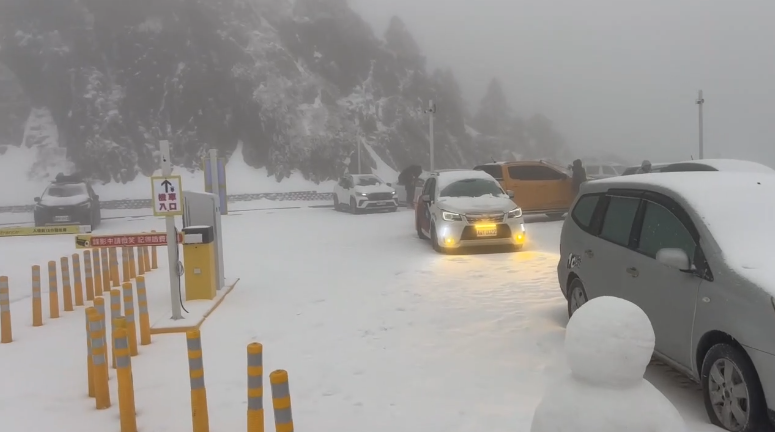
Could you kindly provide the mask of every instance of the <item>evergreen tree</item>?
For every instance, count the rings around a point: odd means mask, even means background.
[[[494,136],[501,137],[506,135],[511,119],[511,109],[505,96],[500,82],[497,78],[493,78],[489,84],[485,95],[481,101],[479,109],[476,114],[473,121],[473,125],[479,132],[489,136]]]
[[[419,46],[412,35],[411,35],[403,21],[398,16],[393,16],[386,31],[384,36],[386,48],[394,53],[401,64],[409,70],[424,70],[425,66],[425,59],[422,55]]]

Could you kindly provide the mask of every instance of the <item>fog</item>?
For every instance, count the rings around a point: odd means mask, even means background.
[[[610,150],[636,163],[645,157],[655,162],[698,158],[698,110],[695,102],[699,88],[704,91],[705,157],[732,157],[756,160],[775,167],[775,25],[775,1],[769,0],[585,0],[522,1],[518,0],[349,0],[351,5],[382,35],[392,14],[402,18],[426,54],[429,67],[453,67],[471,109],[475,110],[489,80],[494,76],[501,78],[515,113],[527,115],[541,111],[553,120],[576,155],[585,156]]]

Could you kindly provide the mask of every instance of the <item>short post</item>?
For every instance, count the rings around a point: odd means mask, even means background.
[[[89,311],[94,308],[90,308],[92,307],[84,309],[86,321],[85,323],[87,352],[87,365],[88,387],[88,393],[89,397],[95,397],[94,378],[94,368],[92,354],[90,325],[89,318]]]
[[[204,377],[201,337],[199,330],[189,330],[187,333],[187,339],[188,357],[190,377],[192,417],[193,432],[209,432],[209,418]]]
[[[111,329],[115,329],[115,325],[116,319],[121,317],[121,291],[117,289],[112,289],[110,292],[110,317],[113,328]],[[115,370],[116,366],[116,360],[115,345],[111,351],[113,353],[112,362],[112,366]]]
[[[111,281],[111,266],[110,266],[108,249],[103,247],[100,251],[102,272],[102,292],[110,291]]]
[[[93,256],[93,262],[94,298],[102,296],[103,289],[102,284],[102,269],[100,259],[100,254],[99,249],[94,249],[92,254]]]
[[[57,276],[56,261],[49,261],[48,264],[49,286],[49,294],[50,318],[54,319],[59,317],[59,303],[57,283]]]
[[[135,253],[135,249],[133,246],[128,248],[129,252],[129,264],[130,278],[135,278],[137,275],[136,268]]]
[[[291,400],[289,388],[288,375],[285,370],[274,370],[270,375],[270,379],[276,432],[294,432],[291,405]]]
[[[114,247],[109,249],[110,272],[111,280],[111,287],[120,287],[120,277],[118,267],[118,260],[116,247]]]
[[[103,297],[96,297],[94,300],[94,307],[99,315],[102,328],[102,332],[103,342],[105,349],[105,358],[107,362],[109,359],[108,345],[108,341],[107,324],[106,326],[107,319],[106,314],[105,301]],[[105,374],[108,375],[108,370],[107,365],[105,369]]]
[[[130,352],[131,356],[135,356],[138,355],[137,340],[137,331],[135,321],[134,302],[131,283],[127,282],[122,284],[124,300],[124,316],[126,321]]]
[[[93,375],[95,391],[96,407],[99,410],[111,407],[108,379],[108,372],[106,356],[105,335],[105,329],[101,318],[96,308],[87,308],[89,322],[91,350],[93,369]]]
[[[122,273],[123,277],[122,282],[130,282],[130,267],[128,247],[122,247]]]
[[[94,297],[94,282],[92,268],[92,264],[91,251],[88,250],[84,252],[85,278],[86,301],[92,301]]]
[[[62,257],[60,260],[60,265],[62,276],[63,299],[64,301],[64,311],[68,312],[74,310],[73,303],[72,291],[70,283],[71,282],[70,278],[69,261],[67,257]]]
[[[12,334],[12,328],[10,308],[10,301],[8,277],[6,276],[0,276],[0,343],[10,343],[13,341]]]
[[[140,343],[142,346],[151,344],[150,320],[147,299],[147,294],[144,276],[138,276],[136,279],[137,292],[139,315]]]
[[[157,247],[152,245],[151,250],[151,268],[153,269],[157,269],[158,267],[157,252]],[[156,233],[156,231],[152,229],[151,233]]]
[[[150,271],[151,271],[151,268],[150,251],[148,246],[143,246],[143,247],[144,269],[146,273]]]
[[[42,300],[40,280],[40,266],[34,265],[32,268],[32,315],[33,327],[43,326],[42,315]]]
[[[263,369],[262,354],[263,348],[260,343],[252,343],[247,346],[247,373],[248,389],[247,428],[247,432],[264,432],[263,384]]]
[[[144,250],[142,246],[138,246],[137,249],[137,275],[140,276],[145,274],[145,267]]]
[[[137,432],[136,413],[134,397],[134,392],[129,345],[126,328],[116,328],[114,323],[113,336],[113,344],[116,358],[120,423],[120,432]]]
[[[77,252],[71,255],[72,260],[74,281],[74,288],[75,306],[83,306],[84,304],[82,278],[80,260],[80,256]]]

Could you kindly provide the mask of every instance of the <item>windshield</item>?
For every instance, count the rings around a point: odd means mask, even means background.
[[[67,197],[84,196],[88,195],[88,193],[85,184],[65,184],[61,185],[52,185],[45,191],[44,196],[57,197]]]
[[[357,177],[356,180],[356,184],[359,186],[371,186],[383,184],[382,183],[377,177]]]
[[[504,195],[503,191],[498,183],[494,181],[479,178],[456,181],[444,187],[440,192],[440,197],[480,197],[486,195],[491,195],[500,196]]]

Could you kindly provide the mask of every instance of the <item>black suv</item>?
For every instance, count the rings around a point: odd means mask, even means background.
[[[60,173],[56,178],[43,192],[41,196],[35,198],[34,219],[36,227],[51,225],[89,225],[94,230],[101,222],[101,213],[99,197],[88,183],[76,175],[67,176]]]

